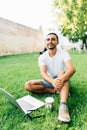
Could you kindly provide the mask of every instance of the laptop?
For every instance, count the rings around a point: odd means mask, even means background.
[[[12,104],[21,110],[26,114],[28,114],[32,111],[37,109],[45,105],[45,103],[41,101],[38,99],[37,99],[34,97],[30,95],[27,95],[16,100],[13,95],[12,95],[6,91],[2,88],[0,88],[0,90],[9,100]]]

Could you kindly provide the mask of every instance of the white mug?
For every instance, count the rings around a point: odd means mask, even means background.
[[[53,104],[54,100],[52,97],[49,97],[45,98],[45,106],[47,109],[51,109]]]

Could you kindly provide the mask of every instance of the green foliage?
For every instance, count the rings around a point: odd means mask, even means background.
[[[85,0],[77,0],[79,1],[73,0],[55,0],[54,3],[54,5],[56,9],[60,9],[61,11],[61,13],[58,13],[56,14],[57,26],[59,26],[63,35],[68,37],[69,39],[70,40],[74,42],[77,42],[79,39],[84,40],[82,39],[87,39],[87,1]],[[59,18],[61,22],[58,21]],[[60,24],[57,23],[59,22]]]
[[[52,111],[47,111],[45,107],[43,107],[31,113],[29,113],[33,116],[42,114],[46,116],[44,117],[36,118],[31,120],[26,116],[18,109],[11,105],[8,100],[4,97],[2,93],[0,91],[0,130],[86,130],[87,128],[87,59],[87,53],[83,52],[79,54],[78,53],[77,51],[69,51],[70,54],[75,65],[77,70],[76,74],[72,77],[70,85],[70,94],[71,94],[69,98],[69,107],[71,118],[71,122],[69,123],[63,123],[57,120],[58,113],[59,101],[59,95],[55,94],[39,94],[29,93],[24,89],[24,85],[27,80],[36,79],[41,78],[41,76],[38,65],[38,58],[39,54],[37,53],[24,54],[7,56],[1,56],[0,59],[0,86],[12,94],[16,99],[28,94],[32,95],[41,100],[44,101],[47,96],[49,96],[53,97],[55,101],[54,104]]]

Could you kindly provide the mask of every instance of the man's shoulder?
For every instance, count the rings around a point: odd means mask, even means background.
[[[58,52],[61,53],[69,53],[67,51],[62,49],[58,49]]]
[[[58,55],[62,57],[60,58],[64,57],[62,58],[66,57],[70,59],[71,59],[71,57],[69,53],[68,52],[68,51],[61,49],[58,50]]]

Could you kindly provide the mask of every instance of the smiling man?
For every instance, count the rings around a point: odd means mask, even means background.
[[[69,80],[73,75],[75,72],[76,71],[71,59],[70,55],[65,51],[61,49],[58,49],[57,46],[59,43],[58,37],[56,33],[49,33],[46,38],[45,44],[46,44],[47,51],[40,55],[38,60],[39,62],[40,71],[42,76],[42,79],[40,80],[33,80],[26,82],[25,87],[26,90],[31,92],[38,93],[49,93],[53,94],[55,93],[59,93],[60,97],[60,105],[58,115],[58,119],[61,121],[66,122],[70,122],[70,117],[68,109],[68,105],[67,105],[69,93]]]

